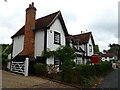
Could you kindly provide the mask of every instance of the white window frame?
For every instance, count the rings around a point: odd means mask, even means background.
[[[59,33],[55,31],[54,32],[54,44],[59,44],[60,46],[61,41],[61,37],[60,33]]]

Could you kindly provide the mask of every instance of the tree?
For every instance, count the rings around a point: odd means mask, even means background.
[[[7,58],[8,58],[8,56],[11,52],[11,48],[12,46],[8,44],[1,44],[2,48],[2,63],[4,64],[5,63]]]
[[[2,63],[2,69],[6,69],[7,62],[8,56],[11,52],[12,45],[6,44],[0,44],[1,55],[0,56],[2,56],[1,65]]]
[[[118,55],[118,53],[120,46],[119,44],[109,44],[110,49],[108,49],[108,52],[112,53],[116,53],[114,54]]]
[[[63,62],[67,60],[73,60],[75,57],[75,53],[74,49],[69,46],[60,46],[56,51],[55,56],[57,57]]]
[[[52,50],[48,49],[45,51],[43,51],[42,56],[46,58],[55,57],[57,57],[60,61],[60,65],[62,61],[63,62],[67,60],[72,60],[76,57],[74,49],[68,46],[62,46],[58,47],[55,51],[50,51]]]
[[[96,44],[94,47],[94,52],[95,54],[99,54],[100,53],[99,48],[98,44],[97,46]]]
[[[118,44],[112,43],[114,44],[109,44],[110,49],[107,50],[107,53],[113,53],[117,55],[119,60],[120,60],[120,45]]]

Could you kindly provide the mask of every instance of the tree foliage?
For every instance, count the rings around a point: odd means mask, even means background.
[[[100,46],[96,45],[94,47],[94,52],[95,54],[99,54],[100,52],[99,47]]]
[[[2,62],[4,63],[6,59],[7,59],[9,54],[10,54],[12,46],[13,45],[5,44],[0,44],[2,47],[2,51],[1,49],[2,55]]]
[[[55,56],[59,58],[59,59],[63,61],[67,60],[71,60],[75,58],[75,52],[71,47],[67,46],[60,46],[56,51],[56,55]]]
[[[114,44],[109,44],[108,47],[109,45],[109,49],[107,50],[103,50],[103,52],[109,53],[113,53],[117,55],[119,60],[120,60],[120,45],[118,44],[112,43]]]
[[[74,49],[70,48],[72,47],[66,46],[61,46],[59,47],[54,51],[55,50],[51,51],[52,50],[48,49],[45,51],[43,51],[42,56],[46,58],[55,57],[56,57],[63,62],[66,60],[71,60],[75,58],[75,53]]]
[[[118,52],[120,49],[120,45],[118,44],[109,44],[110,50],[109,48],[108,52],[118,54]]]

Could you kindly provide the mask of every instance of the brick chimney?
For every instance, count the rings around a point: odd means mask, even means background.
[[[34,6],[34,5],[33,1],[31,5],[30,3],[29,6],[26,10],[26,18],[25,25],[24,40],[24,46],[23,51],[19,54],[22,55],[26,55],[31,57],[32,56],[33,58],[34,54],[34,42],[35,36],[33,30],[34,28],[35,30],[35,23],[36,9]]]

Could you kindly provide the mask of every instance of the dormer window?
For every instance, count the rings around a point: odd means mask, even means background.
[[[54,44],[60,44],[60,33],[54,31]]]

